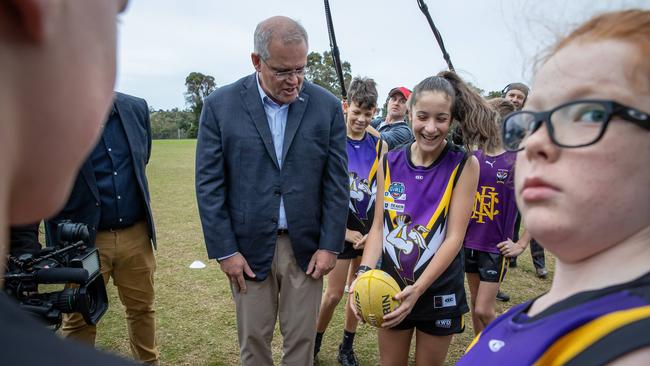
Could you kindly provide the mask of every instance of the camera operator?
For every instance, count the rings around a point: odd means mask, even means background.
[[[115,81],[116,15],[126,7],[126,0],[9,0],[0,2],[0,124],[0,241],[0,255],[2,268],[8,251],[9,225],[25,225],[55,213],[64,203],[77,169],[93,145],[112,99],[112,90]],[[0,295],[0,356],[4,365],[128,365],[127,361],[98,352],[89,347],[61,340],[32,319],[4,295]]]
[[[150,205],[147,179],[145,171],[151,150],[151,140],[149,110],[145,100],[121,93],[115,93],[114,103],[98,143],[82,166],[68,200],[62,211],[46,221],[46,234],[48,246],[52,246],[57,239],[58,224],[63,220],[87,224],[90,229],[90,242],[94,243],[99,252],[104,283],[112,279],[125,310],[132,354],[136,360],[153,365],[159,364],[159,353],[155,337],[154,282],[155,259],[153,249],[155,245],[154,224]],[[96,325],[88,325],[80,313],[63,314],[63,321],[60,332],[63,336],[94,345],[96,336]]]

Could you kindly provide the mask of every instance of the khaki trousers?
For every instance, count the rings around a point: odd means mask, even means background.
[[[154,281],[154,273],[156,264],[146,222],[140,222],[132,226],[124,229],[97,232],[96,245],[100,255],[101,269],[105,284],[113,277],[113,284],[117,287],[120,300],[126,309],[126,317],[132,354],[136,360],[155,365],[159,364],[159,353],[155,338]],[[94,346],[96,335],[96,326],[87,325],[80,313],[63,314],[63,321],[60,333],[64,337],[75,339]]]
[[[238,293],[231,285],[237,313],[238,337],[240,345],[241,364],[258,366],[273,365],[271,343],[276,321],[279,314],[280,328],[283,338],[282,365],[293,366],[305,366],[312,365],[316,330],[316,324],[322,293],[322,279],[315,280],[305,274],[296,262],[288,235],[278,235],[270,275],[263,281],[246,281],[247,293]]]

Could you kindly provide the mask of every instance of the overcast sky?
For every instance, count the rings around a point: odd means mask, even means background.
[[[330,49],[323,3],[319,0],[131,0],[127,12],[121,16],[119,27],[119,61],[117,90],[145,98],[154,109],[186,108],[183,96],[185,77],[193,70],[214,76],[218,86],[226,85],[254,71],[249,57],[253,47],[253,32],[257,23],[273,15],[285,15],[300,21],[309,34],[310,51],[322,52]],[[650,0],[467,0],[445,1],[425,0],[435,23],[440,31],[457,72],[466,80],[485,90],[500,90],[508,83],[516,81],[530,82],[533,63],[540,51],[568,29],[595,14],[608,10],[635,7],[650,8]],[[447,67],[428,25],[415,0],[329,0],[341,58],[351,63],[353,75],[369,76],[377,81],[381,102],[392,87],[403,85],[411,89],[417,82]]]

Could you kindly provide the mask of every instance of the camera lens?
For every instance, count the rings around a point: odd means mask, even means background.
[[[93,297],[88,293],[86,293],[85,296],[85,301],[88,311],[88,313],[93,314],[97,309],[97,305]]]
[[[89,233],[87,225],[79,223],[71,223],[60,223],[58,226],[58,230],[60,242],[65,242],[72,243],[80,241],[89,242]]]

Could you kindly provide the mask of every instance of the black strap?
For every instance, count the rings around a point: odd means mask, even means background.
[[[347,94],[345,86],[341,63],[340,58],[339,50],[337,45],[336,38],[335,34],[328,0],[324,0],[325,9],[328,32],[330,42],[330,46],[332,50],[332,54],[333,62],[339,81],[341,89],[341,95],[343,100],[346,101],[347,99]]]
[[[420,9],[427,19],[428,23],[433,32],[437,42],[439,46],[450,71],[455,71],[453,66],[449,55],[445,48],[443,40],[441,35],[434,23],[428,10],[427,6],[423,0],[417,0],[418,5]]]

